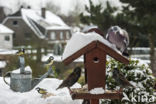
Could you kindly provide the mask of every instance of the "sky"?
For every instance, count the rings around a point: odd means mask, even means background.
[[[89,5],[89,0],[0,0],[0,6],[4,6],[10,8],[9,14],[11,12],[15,12],[19,9],[19,5],[25,4],[31,6],[32,9],[40,9],[41,7],[46,5],[46,3],[50,3],[48,2],[52,3],[57,6],[60,7],[61,10],[60,11],[61,14],[68,15],[69,13],[70,12],[75,10],[76,5],[78,5],[78,6],[80,9],[80,11],[84,11],[84,5]],[[111,3],[111,5],[119,7],[121,6],[121,2],[120,4],[119,0],[108,0]],[[107,0],[96,0],[92,0],[95,5],[99,3],[103,3],[104,8],[105,7],[105,3]]]

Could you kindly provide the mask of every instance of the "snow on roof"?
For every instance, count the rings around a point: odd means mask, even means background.
[[[6,64],[6,62],[4,61],[0,61],[0,68],[5,68]]]
[[[41,10],[26,9],[21,9],[22,15],[24,18],[25,16],[30,18],[36,22],[37,23],[41,25],[47,29],[52,29],[56,28],[57,29],[62,29],[60,28],[65,29],[70,29],[70,27],[65,24],[62,19],[51,12],[46,10],[46,15],[44,19],[41,15]]]
[[[40,18],[38,17],[33,13],[35,12],[30,12],[32,11],[28,12],[27,9],[21,9],[22,16],[24,20],[27,24],[35,33],[39,38],[44,39],[45,37],[36,26],[33,22],[30,17],[33,16],[32,17],[36,18]],[[30,16],[30,15],[31,15],[31,16]]]
[[[98,34],[94,32],[86,33],[86,34],[84,33],[78,32],[74,34],[69,41],[66,46],[63,54],[63,60],[64,60],[68,57],[72,55],[78,51],[79,50],[86,46],[92,42],[97,40],[105,44],[111,48],[118,52],[118,51],[115,46],[110,43],[101,36]]]
[[[85,26],[83,30],[81,31],[83,32],[87,32],[91,29],[96,28],[98,28],[98,26],[92,25],[90,26]]]
[[[13,33],[13,30],[12,30],[5,26],[1,24],[0,25],[0,33]]]
[[[52,27],[48,27],[45,29],[50,30],[68,30],[72,28],[65,26],[50,26]]]
[[[21,93],[12,91],[8,85],[4,83],[3,79],[4,78],[0,77],[0,98],[1,96],[0,100],[1,104],[82,104],[82,100],[72,100],[71,96],[70,95],[69,90],[67,88],[59,89],[61,90],[56,90],[56,89],[62,82],[63,81],[58,79],[52,78],[46,78],[39,83],[35,88],[28,92]],[[50,94],[51,93],[55,95],[53,96],[48,97],[45,99],[41,97],[42,95],[37,92],[38,91],[34,89],[38,87],[43,88],[47,90]],[[75,84],[74,84],[73,88],[80,88],[81,86],[81,85],[77,83]],[[6,78],[7,82],[9,82],[9,79],[11,78]]]

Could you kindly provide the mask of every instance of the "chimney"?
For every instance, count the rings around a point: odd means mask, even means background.
[[[31,6],[27,6],[28,9],[31,9]]]
[[[41,9],[41,16],[44,18],[46,18],[46,9],[47,8],[43,7]]]

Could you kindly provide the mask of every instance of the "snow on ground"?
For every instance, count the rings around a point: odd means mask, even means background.
[[[67,88],[64,88],[56,91],[55,89],[57,88],[62,81],[54,78],[47,78],[41,81],[35,88],[28,92],[22,93],[18,92],[14,92],[10,89],[8,85],[5,84],[2,77],[0,77],[0,104],[80,104],[83,102],[80,100],[72,100],[68,90]],[[41,98],[41,96],[35,89],[36,87],[40,87],[46,89],[47,89],[47,91],[54,94],[56,96],[51,96],[45,99],[43,98]],[[81,86],[81,85],[77,83],[72,87],[76,88],[80,88]],[[9,80],[8,78],[7,80]]]
[[[94,32],[86,33],[76,32],[71,38],[67,44],[63,54],[63,60],[70,56],[79,50],[86,46],[92,42],[97,40],[105,44],[113,49],[117,51],[116,47],[110,43],[101,36],[98,34]]]
[[[105,91],[102,87],[100,88],[95,88],[91,90],[90,91],[91,94],[104,94],[105,92]]]
[[[48,57],[53,56],[54,57],[54,61],[58,62],[62,62],[62,56],[58,55],[50,54],[46,55],[43,55],[42,58],[42,62],[45,62],[50,58]],[[74,62],[83,62],[84,60],[83,56],[81,57],[77,58],[79,59],[74,60]]]
[[[31,72],[32,74],[32,70],[30,66],[26,66],[25,69],[25,71]],[[20,73],[20,67],[19,69],[13,70],[12,73]]]
[[[0,49],[0,55],[12,54],[16,54],[17,50],[13,50],[5,49]]]

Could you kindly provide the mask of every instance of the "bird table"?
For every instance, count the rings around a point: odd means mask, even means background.
[[[82,55],[84,55],[84,60],[85,72],[85,76],[86,82],[88,85],[88,92],[73,92],[71,95],[73,99],[90,99],[90,103],[93,104],[99,104],[99,99],[121,99],[123,96],[121,92],[113,91],[106,91],[105,93],[101,94],[93,94],[89,93],[89,91],[95,88],[101,88],[105,89],[106,79],[106,64],[107,60],[106,59],[106,55],[108,55],[112,57],[116,60],[121,62],[125,64],[128,64],[129,62],[129,60],[117,52],[116,51],[105,44],[99,41],[94,41],[89,44],[76,52],[72,55],[63,60],[63,62],[65,65],[69,64]]]

